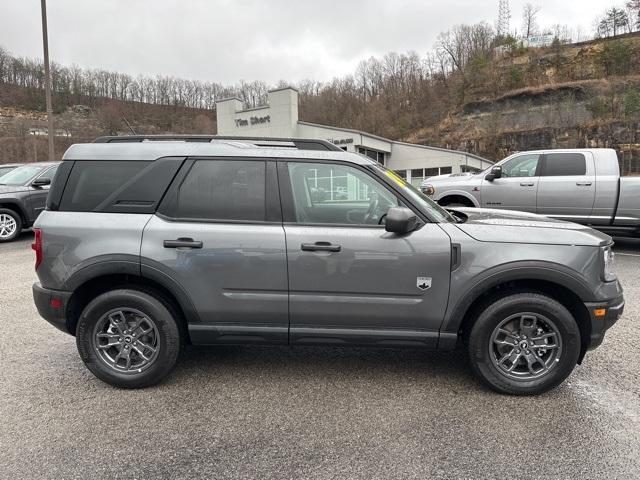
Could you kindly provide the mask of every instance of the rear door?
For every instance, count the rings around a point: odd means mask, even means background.
[[[289,325],[285,237],[281,217],[275,163],[253,159],[201,159],[187,160],[166,195],[156,215],[152,217],[144,231],[141,252],[142,269],[144,275],[164,275],[176,283],[189,299],[199,320],[189,324],[190,339],[197,344],[236,343],[287,343]]]
[[[344,343],[390,345],[416,345],[435,347],[448,298],[451,257],[450,239],[437,223],[429,223],[404,236],[384,231],[384,217],[390,206],[404,205],[395,192],[369,172],[353,165],[325,162],[290,161],[278,164],[286,232],[290,294],[291,343]]]
[[[550,151],[545,153],[542,163],[540,182],[537,198],[537,213],[552,217],[583,223],[587,223],[592,212],[595,199],[596,183],[594,161],[590,152],[556,152]]]
[[[484,179],[481,188],[481,196],[482,206],[486,208],[493,208],[515,210],[536,213],[536,198],[539,180],[540,153],[525,153],[514,157],[502,164],[502,177],[491,181]]]

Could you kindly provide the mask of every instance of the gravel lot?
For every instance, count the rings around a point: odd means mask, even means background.
[[[77,355],[74,339],[55,330],[39,317],[31,299],[31,284],[35,279],[29,233],[16,243],[0,245],[0,461],[0,478],[292,478],[640,478],[640,375],[638,371],[640,320],[640,241],[618,240],[617,272],[626,290],[627,307],[623,318],[609,333],[602,347],[591,353],[563,386],[535,399],[500,396],[484,389],[472,377],[463,354],[392,350],[232,347],[188,350],[171,377],[158,387],[140,391],[117,390],[100,382],[87,371]]]

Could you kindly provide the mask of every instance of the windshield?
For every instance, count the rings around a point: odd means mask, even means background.
[[[45,168],[45,166],[39,165],[26,165],[19,167],[0,177],[0,185],[11,185],[16,186],[23,185],[40,172]]]
[[[456,219],[439,205],[403,179],[393,171],[377,164],[371,167],[389,178],[402,188],[404,192],[408,195],[413,202],[420,206],[439,222],[450,222],[455,223]]]

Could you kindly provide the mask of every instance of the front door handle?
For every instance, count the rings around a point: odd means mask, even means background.
[[[336,252],[341,252],[341,246],[339,245],[332,244],[329,242],[316,242],[314,243],[305,243],[301,244],[301,251],[315,251]]]
[[[520,186],[534,186],[534,183],[532,182],[522,182],[521,181]]]
[[[592,182],[576,182],[576,185],[579,186],[591,186],[592,184]]]
[[[191,238],[179,238],[175,240],[164,240],[163,244],[165,248],[187,248],[200,249],[204,246],[202,241],[195,241]]]

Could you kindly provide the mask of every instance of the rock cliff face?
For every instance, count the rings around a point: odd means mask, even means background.
[[[503,56],[493,62],[490,74],[481,73],[467,96],[473,97],[450,113],[439,125],[416,132],[406,140],[466,150],[497,160],[516,151],[549,148],[605,147],[618,149],[621,168],[626,174],[640,174],[640,36],[634,34],[613,40],[604,40],[547,49],[537,49]],[[530,84],[504,93],[492,92],[491,78],[510,75],[520,82]]]

